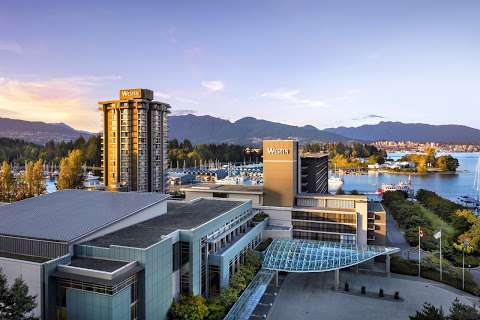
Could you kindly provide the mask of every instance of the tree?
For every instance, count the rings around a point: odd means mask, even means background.
[[[36,297],[28,294],[29,289],[22,278],[16,278],[12,286],[9,288],[6,277],[0,268],[0,319],[11,320],[33,320],[39,318],[33,317],[32,312],[37,307]]]
[[[476,308],[466,304],[461,303],[457,298],[453,301],[453,302],[450,308],[450,314],[448,317],[449,320],[476,320],[480,319],[480,313]]]
[[[424,303],[422,311],[417,311],[415,315],[413,316],[409,316],[410,320],[447,320],[441,308],[439,309],[432,305],[428,303]]]
[[[177,320],[201,320],[206,318],[208,314],[208,308],[205,301],[205,297],[198,295],[195,296],[191,295],[180,295],[178,302],[174,301],[170,310],[170,314],[172,319]]]
[[[13,200],[13,195],[15,187],[15,181],[12,174],[10,165],[5,160],[2,165],[0,177],[0,202],[9,202]]]
[[[208,303],[208,314],[207,319],[210,320],[220,320],[224,318],[225,314],[225,307],[221,302],[219,298],[214,299]]]
[[[74,150],[69,153],[67,157],[61,160],[60,167],[60,172],[57,184],[57,190],[68,189],[78,189],[83,188],[82,158],[82,154],[80,150]]]
[[[433,166],[435,165],[436,157],[436,152],[437,152],[435,148],[431,147],[430,147],[425,150],[427,163],[428,165]]]
[[[456,171],[459,165],[458,159],[454,158],[450,155],[445,155],[437,158],[435,165],[435,166],[443,171]]]
[[[427,168],[428,162],[427,158],[423,157],[422,157],[418,159],[418,162],[416,162],[416,171],[419,173],[426,173],[428,169]]]
[[[41,160],[37,160],[34,165],[33,168],[33,179],[32,186],[33,194],[37,196],[42,194],[45,193],[46,189],[45,180],[43,174],[43,161]]]

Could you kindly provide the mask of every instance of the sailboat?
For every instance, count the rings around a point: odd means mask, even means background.
[[[458,202],[469,209],[480,210],[480,157],[479,157],[477,162],[474,179],[473,187],[475,195],[473,197],[469,196],[459,196],[458,198]]]

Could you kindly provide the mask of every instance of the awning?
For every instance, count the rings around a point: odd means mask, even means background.
[[[345,243],[305,240],[296,240],[279,238],[272,241],[265,254],[263,262],[263,269],[291,272],[323,272],[335,270],[356,265],[378,256],[400,252],[399,248],[368,245],[349,244]]]

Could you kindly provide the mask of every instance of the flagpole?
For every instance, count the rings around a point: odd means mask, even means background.
[[[421,245],[421,241],[420,232],[421,230],[419,225],[418,232],[418,248],[419,246],[418,255],[418,277],[421,277]]]
[[[442,231],[440,228],[440,281],[444,280],[443,279],[442,266]]]
[[[462,253],[463,253],[462,256],[462,290],[465,290],[465,280],[464,282],[465,278],[464,279],[465,275],[465,248],[463,248]]]

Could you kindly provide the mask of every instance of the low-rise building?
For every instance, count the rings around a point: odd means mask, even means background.
[[[125,193],[66,190],[17,202],[0,208],[0,215],[5,223],[0,224],[0,266],[10,282],[21,276],[30,288],[30,293],[36,295],[38,304],[35,315],[45,319],[165,319],[173,299],[180,293],[214,295],[229,283],[230,276],[238,270],[246,250],[254,248],[261,238],[268,220],[255,221],[256,211],[249,200],[201,198],[190,201],[171,201],[165,194],[151,193]]]

